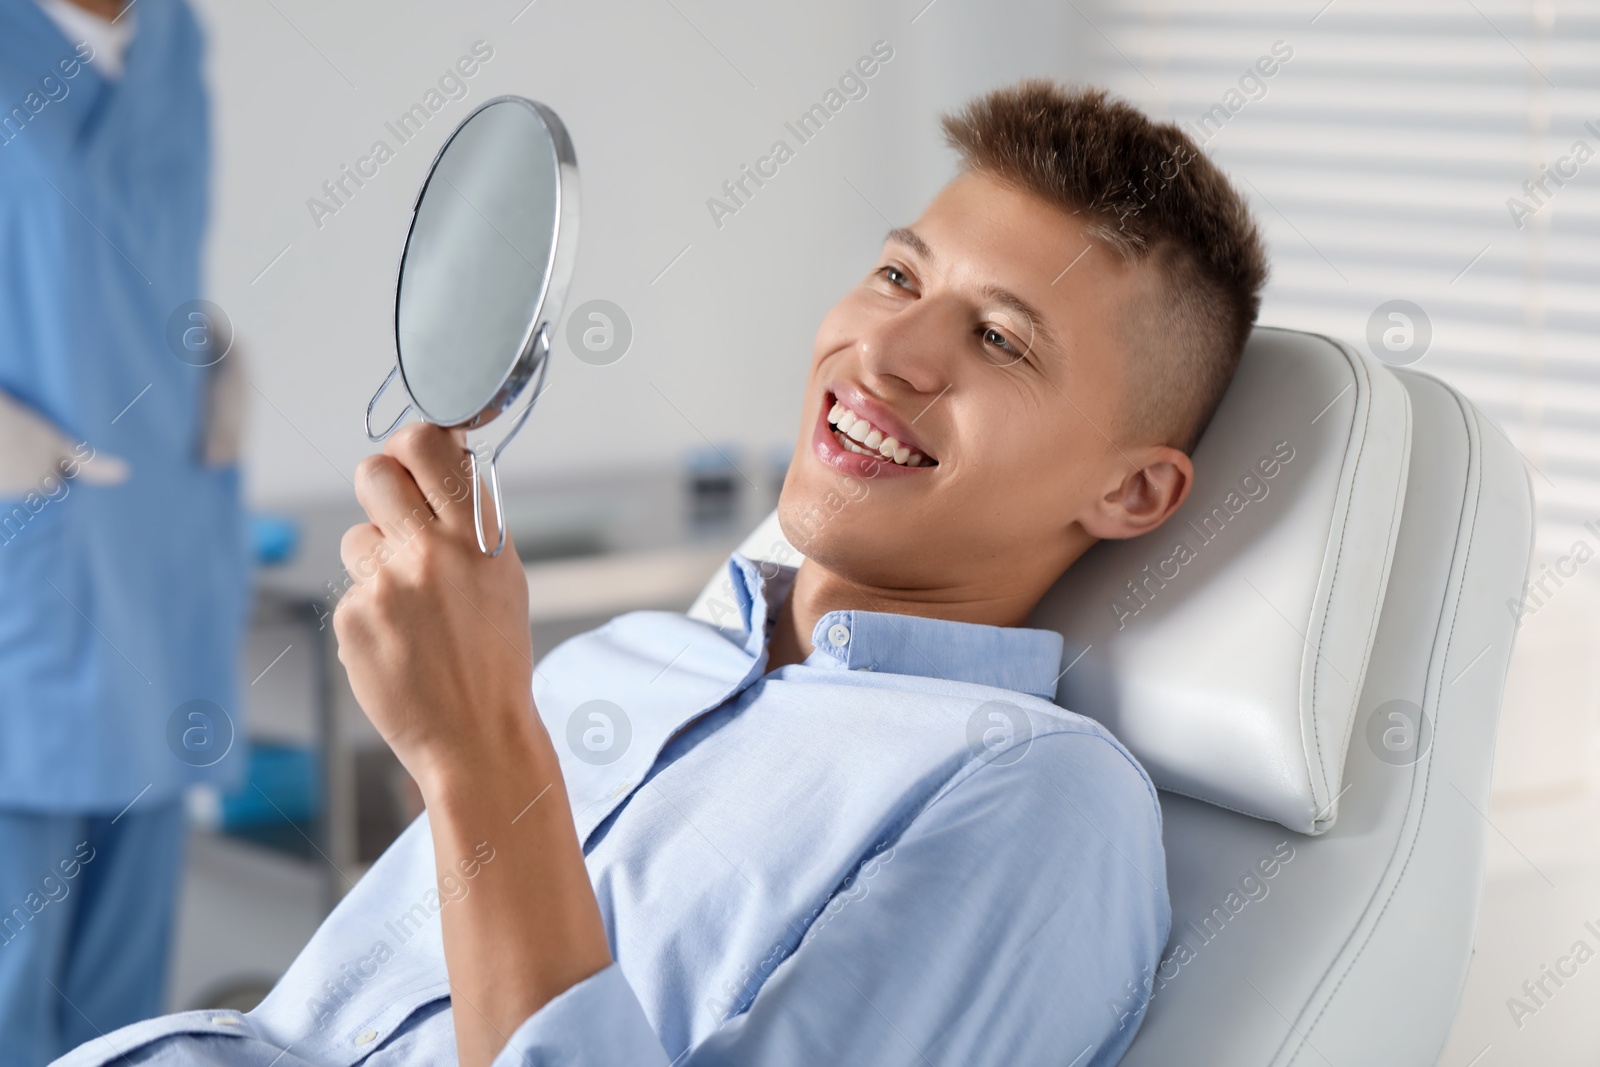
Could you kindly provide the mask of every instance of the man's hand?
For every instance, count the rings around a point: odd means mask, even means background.
[[[532,702],[527,580],[511,544],[495,559],[484,555],[475,541],[470,461],[463,434],[415,423],[391,436],[382,455],[366,458],[357,469],[356,494],[372,521],[347,531],[340,552],[356,585],[339,602],[333,617],[341,658],[362,708],[421,788],[428,811],[442,902],[440,917],[459,1059],[463,1067],[487,1067],[518,1027],[553,998],[611,963],[607,934],[586,868],[555,751]]]
[[[356,469],[355,493],[371,521],[346,531],[340,553],[354,584],[339,603],[333,617],[341,658],[360,706],[426,794],[447,770],[477,766],[486,754],[524,747],[533,723],[531,692],[532,665],[526,579],[513,545],[492,559],[481,552],[475,540],[470,460],[463,433],[415,422],[390,437],[383,454],[366,457]]]

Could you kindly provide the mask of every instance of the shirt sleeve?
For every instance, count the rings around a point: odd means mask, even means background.
[[[573,1067],[666,1067],[669,1061],[634,992],[615,961],[549,1001],[519,1027],[495,1059],[491,1067]]]
[[[870,1063],[884,1067],[955,1063],[978,1067],[1047,1062],[1104,1067],[1120,1060],[1144,1016],[1150,983],[1171,928],[1159,805],[1146,776],[1122,749],[1096,732],[1064,732],[1035,737],[1024,747],[993,752],[961,769],[896,839],[871,855],[834,896],[744,1009],[674,1062],[685,1067],[807,1067],[819,1063]],[[669,1062],[637,998],[615,963],[550,1002],[521,1026],[494,1065],[661,1065]]]

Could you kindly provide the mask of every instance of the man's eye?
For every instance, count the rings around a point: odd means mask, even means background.
[[[885,265],[879,269],[878,273],[893,285],[907,289],[911,288],[909,277],[902,271],[891,265]]]
[[[982,339],[983,343],[999,349],[1013,359],[1021,357],[1024,353],[1014,346],[1003,332],[993,327],[984,327],[982,331]]]

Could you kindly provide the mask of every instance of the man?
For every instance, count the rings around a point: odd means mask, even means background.
[[[1158,527],[1182,502],[1194,476],[1189,454],[1227,384],[1257,311],[1265,258],[1243,202],[1182,133],[1104,95],[1033,82],[987,95],[944,125],[966,166],[910,227],[891,231],[876,267],[823,320],[803,401],[799,446],[778,507],[785,534],[806,557],[797,568],[730,559],[728,625],[714,627],[668,612],[636,612],[559,646],[536,667],[529,660],[526,590],[515,555],[482,556],[460,480],[463,436],[413,426],[360,466],[356,492],[373,521],[346,534],[343,559],[361,583],[334,614],[342,656],[359,702],[419,784],[429,809],[339,906],[257,1012],[161,1019],[88,1046],[65,1063],[151,1062],[410,1063],[627,1065],[1114,1064],[1133,1038],[1170,925],[1158,802],[1144,771],[1102,727],[1050,704],[1063,663],[1060,635],[1023,626],[1043,592],[1097,539],[1134,537]]]
[[[231,422],[206,415],[226,369],[237,367],[186,312],[198,294],[210,148],[197,25],[180,0],[144,0],[128,10],[108,0],[0,0],[0,1065],[36,1067],[93,1036],[160,1012],[184,843],[183,790],[198,780],[223,781],[239,764],[240,746],[225,743],[249,577]]]

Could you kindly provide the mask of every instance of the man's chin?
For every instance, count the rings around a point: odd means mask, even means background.
[[[885,541],[883,518],[869,514],[870,503],[867,496],[852,500],[839,493],[825,492],[819,495],[786,492],[780,498],[778,509],[779,523],[786,541],[804,558],[839,576],[864,585],[876,585],[897,571],[906,554]]]
[[[870,524],[864,513],[871,493],[870,486],[865,481],[836,478],[827,479],[828,485],[798,484],[792,476],[785,483],[777,505],[779,523],[786,540],[804,556],[823,562],[842,551],[849,555],[851,545],[860,539]]]

